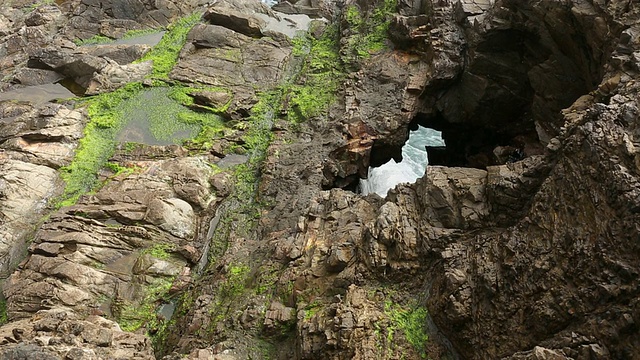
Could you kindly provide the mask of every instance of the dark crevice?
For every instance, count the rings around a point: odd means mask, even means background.
[[[83,97],[87,89],[77,83],[73,78],[68,77],[56,82],[59,84],[63,86],[78,97]]]
[[[323,184],[322,187],[323,190],[329,190],[333,188],[341,188],[348,191],[357,192],[359,184],[360,177],[357,175],[349,175],[351,176],[342,177],[338,176],[333,178],[333,182],[327,184]]]
[[[390,145],[388,143],[379,141],[375,141],[372,147],[370,158],[370,167],[378,167],[384,164],[393,158],[396,162],[400,162],[402,159],[402,151],[401,153],[402,144],[398,146]]]
[[[484,169],[488,166],[499,165],[520,160],[528,156],[542,154],[544,149],[537,136],[535,129],[525,129],[518,133],[505,133],[481,126],[450,123],[440,114],[433,116],[427,116],[423,114],[418,114],[416,120],[420,125],[441,131],[445,146],[426,146],[430,165],[469,167]]]
[[[446,147],[428,147],[429,163],[435,165],[471,167],[484,169],[488,166],[505,164],[543,153],[548,140],[559,133],[563,120],[560,110],[569,106],[581,96],[595,89],[602,77],[602,65],[587,44],[583,34],[565,35],[551,32],[547,33],[540,29],[512,29],[489,30],[470,50],[464,72],[451,86],[437,93],[428,94],[426,104],[435,104],[434,108],[427,108],[415,118],[419,124],[441,131]]]

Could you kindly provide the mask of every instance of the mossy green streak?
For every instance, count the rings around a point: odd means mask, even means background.
[[[136,98],[141,93],[143,86],[139,83],[132,83],[113,92],[99,95],[86,100],[80,103],[85,104],[90,121],[85,128],[83,137],[80,141],[74,159],[70,165],[61,168],[61,176],[66,184],[64,192],[57,206],[67,206],[76,202],[79,196],[99,185],[97,175],[99,171],[107,162],[113,153],[116,142],[116,137],[128,120],[125,115],[126,102]],[[200,18],[201,13],[196,13],[180,20],[170,28],[158,45],[140,61],[154,60],[153,76],[160,78],[166,78],[176,62],[180,50],[186,40],[186,35],[191,28]],[[211,133],[211,128],[219,126],[219,118],[208,115],[196,116],[176,102],[166,103],[164,108],[180,109],[169,121],[179,129],[191,127],[196,133],[202,129],[207,129],[207,134]],[[165,136],[166,129],[172,130],[162,122],[167,120],[162,116],[158,116],[152,121],[151,128],[160,137]],[[156,85],[164,83],[156,82]],[[199,141],[204,144],[205,140]]]
[[[428,336],[426,331],[427,311],[424,307],[403,307],[388,301],[385,302],[384,311],[390,318],[393,326],[387,329],[387,343],[393,343],[393,335],[395,330],[401,330],[405,338],[418,352],[422,358],[426,358],[425,346],[428,340]]]
[[[200,19],[201,13],[198,12],[181,19],[168,28],[168,32],[163,37],[159,44],[157,45],[139,61],[142,62],[151,60],[153,63],[153,68],[152,77],[157,78],[164,79],[168,78],[168,74],[173,68],[178,58],[180,52],[186,41],[187,35],[191,29]]]
[[[344,67],[341,61],[339,53],[339,38],[338,29],[334,24],[326,28],[321,37],[317,39],[308,35],[294,39],[294,47],[293,52],[294,56],[304,57],[304,64],[300,76],[294,81],[281,87],[283,95],[283,103],[289,120],[295,124],[317,116],[325,114],[331,104],[336,98],[341,84],[345,77]]]
[[[375,8],[372,13],[368,14],[366,19],[355,5],[349,5],[345,11],[345,19],[346,19],[352,34],[347,40],[346,45],[343,51],[345,64],[356,64],[359,59],[368,58],[372,54],[380,51],[386,48],[386,41],[390,24],[391,14],[395,12],[397,7],[397,0],[384,0],[381,5]]]

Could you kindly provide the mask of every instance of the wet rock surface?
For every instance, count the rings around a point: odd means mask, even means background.
[[[182,146],[120,146],[111,160],[133,171],[102,174],[104,186],[70,206],[46,213],[46,201],[62,192],[58,170],[70,163],[87,120],[83,111],[65,103],[0,102],[0,269],[7,278],[3,287],[10,322],[0,328],[0,353],[4,359],[37,358],[292,359],[635,359],[640,351],[639,335],[640,140],[638,100],[640,61],[640,9],[631,1],[400,1],[387,16],[389,22],[382,47],[354,53],[354,42],[367,40],[356,23],[373,19],[384,2],[283,1],[273,8],[293,14],[335,14],[336,28],[315,26],[311,36],[334,30],[344,78],[326,111],[297,123],[285,121],[290,92],[268,114],[269,147],[260,162],[256,188],[243,189],[236,168],[253,164],[255,154],[237,148],[253,140],[242,128],[264,92],[305,82],[291,33],[307,22],[296,22],[256,1],[224,0],[208,5],[201,22],[193,27],[169,77],[177,84],[211,86],[190,94],[197,106],[219,108],[235,128],[203,154]],[[1,6],[0,35],[2,89],[44,84],[71,77],[87,93],[107,92],[148,74],[149,64],[130,65],[149,49],[141,45],[78,47],[69,41],[99,34],[119,38],[126,30],[162,26],[198,7],[197,2],[101,1],[68,1],[58,6],[40,6],[25,13],[28,1]],[[398,157],[409,127],[418,124],[442,130],[446,146],[417,183],[399,185],[384,198],[351,192],[368,167]],[[135,308],[151,313],[137,333],[127,332]],[[152,291],[166,289],[165,298]]]

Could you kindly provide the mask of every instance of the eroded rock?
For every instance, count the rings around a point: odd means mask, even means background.
[[[68,359],[72,360],[78,359],[125,358],[140,360],[155,359],[150,342],[146,336],[122,331],[116,323],[99,316],[80,316],[69,309],[61,308],[56,308],[38,312],[37,318],[17,321],[0,328],[0,336],[4,339],[0,345],[0,356],[4,359],[40,359],[47,360]]]

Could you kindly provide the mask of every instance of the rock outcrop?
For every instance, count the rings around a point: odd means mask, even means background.
[[[153,358],[153,350],[149,341],[145,336],[122,331],[117,323],[98,316],[81,317],[65,308],[53,308],[38,313],[36,318],[32,319],[16,321],[0,329],[3,350],[2,355],[3,359],[41,359],[46,360],[69,359],[103,359],[110,358],[117,359],[124,358],[140,360]]]
[[[102,171],[103,186],[71,206],[49,209],[45,201],[61,193],[59,170],[70,163],[88,118],[72,101],[43,104],[0,101],[0,271],[9,275],[3,286],[10,323],[0,328],[0,356],[13,360],[37,353],[38,358],[289,359],[635,359],[640,351],[639,331],[640,217],[640,8],[632,1],[403,0],[283,1],[275,7],[290,14],[277,13],[258,1],[222,0],[212,2],[191,30],[167,81],[172,86],[196,88],[184,103],[199,111],[218,111],[224,120],[203,150],[192,143],[168,146],[120,145],[111,159],[124,172]],[[2,89],[45,84],[71,77],[87,93],[107,92],[148,74],[150,64],[131,64],[149,49],[142,45],[79,47],[69,41],[99,34],[117,38],[127,30],[163,26],[198,7],[198,1],[68,0],[57,6],[41,6],[25,13],[27,1],[2,6],[0,20]],[[429,149],[432,164],[415,184],[400,184],[385,197],[357,194],[357,184],[369,167],[399,158],[410,127],[420,125],[441,129],[446,146]],[[314,23],[299,13],[336,17]],[[311,24],[307,38],[292,38]],[[325,103],[326,89],[337,89]]]

